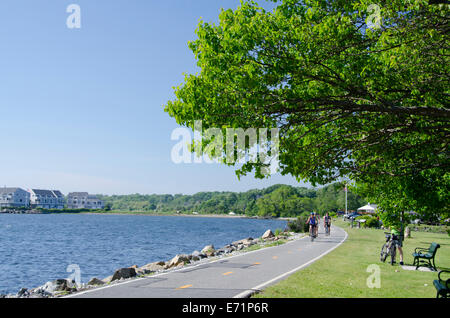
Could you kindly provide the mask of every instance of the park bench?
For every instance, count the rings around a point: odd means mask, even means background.
[[[435,257],[437,250],[440,246],[439,244],[432,242],[434,243],[431,243],[429,248],[422,248],[418,247],[416,248],[414,253],[412,254],[414,258],[414,261],[413,266],[416,266],[416,271],[422,263],[427,263],[427,266],[434,269],[435,270],[437,270],[435,264]]]
[[[438,279],[433,281],[433,283],[437,291],[437,295],[436,298],[439,298],[440,296],[444,298],[447,298],[450,294],[450,278],[446,280],[441,279],[441,274],[444,273],[450,273],[450,271],[448,270],[441,270],[438,275]]]

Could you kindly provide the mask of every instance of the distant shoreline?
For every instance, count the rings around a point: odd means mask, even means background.
[[[255,219],[270,219],[285,220],[289,220],[296,219],[293,217],[265,217],[253,216],[239,215],[217,214],[196,214],[198,215],[191,214],[187,214],[167,213],[163,214],[159,213],[134,212],[124,212],[118,211],[120,212],[81,212],[80,214],[106,215],[136,215],[159,216],[169,216],[192,217],[197,217],[220,218],[232,218]]]
[[[292,220],[296,217],[270,217],[250,216],[235,214],[236,215],[222,214],[190,214],[171,212],[163,213],[159,213],[138,211],[134,212],[118,211],[96,212],[97,211],[75,211],[71,212],[67,211],[48,211],[26,210],[15,210],[13,209],[9,211],[0,210],[0,214],[72,214],[95,215],[134,215],[157,216],[169,216],[192,217],[219,218],[256,219],[269,219],[288,220]]]
[[[107,211],[109,212],[82,212],[78,214],[102,215],[136,215],[157,216],[173,216],[194,217],[212,217],[233,218],[254,218],[252,217],[240,215],[231,215],[209,214],[200,214],[196,215],[192,214],[188,214],[166,213],[158,213],[136,212],[126,212],[120,211],[116,212],[112,211]]]

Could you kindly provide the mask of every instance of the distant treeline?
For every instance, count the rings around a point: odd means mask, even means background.
[[[245,192],[200,192],[193,195],[170,194],[160,195],[156,194],[148,195],[135,194],[129,195],[114,195],[110,196],[98,195],[99,199],[104,200],[107,210],[156,212],[160,213],[169,212],[191,213],[196,212],[200,214],[227,214],[231,212],[253,216],[292,217],[297,216],[305,212],[316,211],[320,213],[342,210],[345,208],[345,197],[344,188],[341,183],[335,183],[322,188],[314,189],[302,187],[295,187],[287,185],[276,185],[263,189],[256,189]],[[355,210],[367,203],[358,195],[348,192],[348,210]]]

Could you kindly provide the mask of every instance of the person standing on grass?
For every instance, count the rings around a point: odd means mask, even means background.
[[[398,223],[394,223],[396,224],[391,225],[391,233],[393,237],[392,238],[396,248],[398,248],[399,253],[400,257],[400,265],[403,265],[403,254],[402,245],[404,236],[403,231],[403,224],[401,221]]]

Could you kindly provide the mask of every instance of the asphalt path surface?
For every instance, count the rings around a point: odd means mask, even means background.
[[[253,293],[273,284],[306,267],[336,248],[347,238],[347,233],[340,228],[332,226],[330,236],[325,236],[323,227],[319,227],[319,236],[312,243],[308,236],[278,246],[270,247],[218,259],[165,272],[142,278],[138,278],[73,294],[66,297],[85,298],[241,298],[248,297]]]

